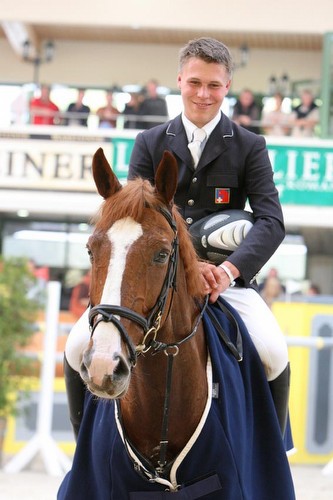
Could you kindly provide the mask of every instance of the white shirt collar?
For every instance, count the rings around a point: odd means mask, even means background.
[[[185,115],[183,111],[181,115],[181,116],[184,127],[187,135],[188,141],[189,143],[192,139],[194,130],[198,127],[191,122]],[[205,130],[207,137],[206,141],[220,120],[221,118],[221,111],[219,111],[217,115],[209,122],[203,127],[201,127]]]

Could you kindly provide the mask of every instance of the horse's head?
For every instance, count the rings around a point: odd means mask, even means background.
[[[90,317],[91,339],[83,354],[80,372],[89,389],[95,394],[102,397],[117,398],[125,394],[128,388],[132,368],[135,364],[138,352],[145,352],[168,314],[171,305],[170,290],[175,285],[179,238],[182,267],[188,294],[200,295],[200,279],[196,267],[196,255],[188,237],[186,228],[179,214],[173,207],[173,199],[177,184],[177,162],[170,153],[165,152],[156,173],[155,188],[147,181],[140,179],[130,181],[123,187],[112,171],[101,148],[93,158],[93,175],[98,191],[104,199],[94,231],[87,245],[92,264],[90,297],[91,305]]]

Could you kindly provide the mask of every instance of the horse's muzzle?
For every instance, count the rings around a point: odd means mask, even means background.
[[[104,398],[109,398],[113,399],[121,397],[126,393],[129,383],[131,372],[130,365],[122,353],[111,355],[99,354],[88,348],[83,354],[83,358],[80,369],[80,374],[90,391],[97,396]]]

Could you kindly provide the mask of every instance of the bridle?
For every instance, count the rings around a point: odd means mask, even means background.
[[[195,334],[207,303],[207,299],[204,305],[191,333],[186,337],[176,343],[169,344],[161,343],[156,340],[157,334],[161,326],[161,321],[165,310],[170,288],[172,292],[169,308],[169,312],[171,307],[173,298],[173,294],[176,289],[176,278],[179,253],[179,243],[176,223],[170,211],[160,206],[159,211],[166,219],[173,231],[174,237],[171,246],[171,250],[166,274],[158,299],[147,317],[144,316],[126,307],[107,304],[101,304],[91,307],[89,314],[89,323],[92,337],[97,325],[101,322],[110,322],[115,325],[119,332],[123,341],[127,347],[129,355],[129,360],[132,368],[136,365],[137,357],[140,353],[145,353],[152,349],[154,353],[172,348],[177,351],[179,345],[189,339]],[[139,325],[143,331],[143,340],[136,346],[134,345],[127,331],[121,322],[119,318],[125,318]]]

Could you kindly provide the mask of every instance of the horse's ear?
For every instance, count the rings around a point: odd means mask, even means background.
[[[156,172],[155,181],[155,185],[157,193],[162,197],[166,205],[170,205],[172,202],[176,191],[178,179],[178,165],[176,159],[173,154],[168,151],[164,151],[163,156],[159,164]]]
[[[112,169],[105,156],[102,148],[99,148],[93,156],[92,169],[93,176],[97,189],[99,193],[105,200],[114,194],[122,188],[122,186],[118,180]]]

